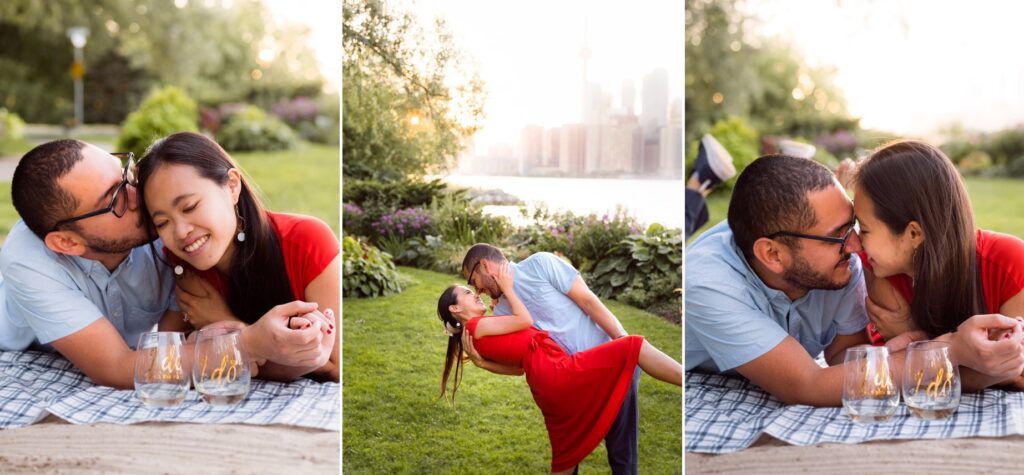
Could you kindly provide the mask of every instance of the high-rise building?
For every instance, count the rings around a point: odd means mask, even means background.
[[[684,157],[683,140],[683,124],[682,120],[683,104],[681,99],[676,99],[669,107],[667,125],[661,129],[660,145],[661,149],[660,174],[665,176],[682,177]]]
[[[633,80],[626,80],[622,82],[620,105],[621,113],[625,115],[635,115],[635,86]]]
[[[543,167],[548,168],[559,168],[559,154],[560,150],[559,141],[561,133],[559,127],[544,130],[542,141],[542,159]]]
[[[567,124],[559,129],[560,133],[559,142],[559,168],[561,172],[567,175],[578,176],[584,174],[585,158],[585,127],[581,124]]]
[[[642,109],[640,121],[644,131],[645,140],[658,140],[661,127],[667,123],[668,103],[668,75],[666,70],[660,68],[653,71],[644,77],[642,93]]]
[[[518,151],[519,175],[529,175],[532,170],[543,166],[543,157],[542,152],[544,128],[536,125],[531,125],[523,128],[521,132]]]

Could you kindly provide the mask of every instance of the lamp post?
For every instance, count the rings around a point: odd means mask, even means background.
[[[74,62],[71,69],[71,75],[74,81],[74,105],[75,125],[78,126],[84,123],[84,88],[82,79],[85,71],[83,49],[86,44],[89,31],[88,27],[72,27],[67,30],[67,34],[74,47]]]

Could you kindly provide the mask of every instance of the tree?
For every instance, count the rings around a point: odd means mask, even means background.
[[[729,117],[745,117],[761,134],[781,134],[813,140],[822,134],[840,129],[857,128],[858,122],[847,113],[845,99],[832,83],[833,70],[825,68],[810,68],[790,46],[777,40],[759,38],[750,32],[755,19],[742,14],[738,0],[687,0],[685,22],[686,56],[685,97],[685,123],[687,143],[691,143],[710,130],[712,125]]]
[[[71,26],[87,26],[91,32],[84,50],[86,66],[86,121],[120,122],[154,85],[175,85],[204,105],[253,100],[264,107],[299,93],[319,92],[323,80],[317,71],[304,31],[276,27],[266,21],[267,14],[261,0],[235,0],[229,7],[220,2],[157,0],[50,0],[43,2],[31,0],[7,0],[0,3],[0,103],[32,122],[58,123],[71,114],[72,81],[68,73],[73,51],[64,31]],[[275,54],[261,55],[263,49]]]
[[[343,173],[347,176],[378,179],[395,179],[445,170],[451,165],[468,138],[476,131],[483,116],[483,83],[476,71],[467,67],[466,57],[456,46],[444,22],[437,20],[431,29],[424,28],[412,14],[395,9],[378,0],[345,0],[343,13],[343,47],[345,55],[343,66]]]

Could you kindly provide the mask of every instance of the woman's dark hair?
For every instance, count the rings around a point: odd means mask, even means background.
[[[229,266],[228,291],[227,302],[233,314],[246,323],[254,323],[274,306],[295,300],[278,239],[262,204],[242,173],[240,194],[236,210],[242,220],[241,227],[247,238],[243,242],[234,241],[235,251]],[[170,135],[153,143],[139,163],[137,176],[139,197],[143,197],[146,185],[153,173],[165,164],[189,165],[201,176],[223,186],[228,182],[230,169],[241,170],[225,151],[214,141],[200,134],[184,132]],[[150,216],[144,199],[140,199],[140,206],[145,216]],[[155,232],[150,226],[149,233]]]
[[[461,287],[457,284],[452,284],[442,293],[438,301],[437,311],[438,317],[442,322],[449,335],[444,368],[441,381],[439,398],[444,397],[447,389],[447,383],[454,367],[453,385],[450,395],[450,401],[454,406],[455,396],[461,380],[464,359],[462,346],[461,333],[464,328],[461,324],[452,314],[449,307],[457,303],[457,297],[456,290]]]
[[[876,216],[895,234],[902,234],[912,220],[918,222],[923,229],[925,240],[913,255],[914,279],[914,293],[911,308],[912,319],[916,326],[933,337],[956,329],[958,325],[973,315],[987,313],[984,296],[977,267],[975,227],[971,205],[964,184],[954,165],[939,149],[920,141],[904,140],[885,144],[871,154],[860,166],[855,179],[859,192],[865,193],[873,203]]]

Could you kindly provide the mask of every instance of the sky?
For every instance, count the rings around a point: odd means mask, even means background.
[[[580,53],[584,43],[584,30],[588,31],[590,55],[588,78],[613,95],[612,107],[619,107],[623,80],[633,80],[635,91],[635,113],[640,114],[642,78],[657,68],[665,69],[669,76],[669,101],[682,97],[684,50],[684,2],[677,0],[646,0],[631,2],[591,1],[551,1],[525,0],[510,2],[464,0],[424,1],[408,2],[400,4],[415,13],[427,25],[437,16],[446,20],[457,44],[475,61],[488,89],[483,127],[476,137],[477,150],[490,144],[517,142],[521,128],[532,124],[551,127],[580,121],[582,97],[582,62]]]
[[[760,18],[762,34],[789,39],[811,65],[830,65],[836,68],[835,82],[844,92],[850,112],[860,118],[863,126],[923,137],[932,135],[939,129],[955,122],[970,130],[990,131],[1024,123],[1024,62],[1020,58],[1020,46],[1024,44],[1024,29],[1019,26],[1024,14],[1024,3],[983,0],[969,2],[905,0],[883,1],[853,1],[775,0],[770,2],[746,2],[746,11]]]
[[[325,88],[326,92],[337,92],[341,90],[342,54],[341,25],[342,21],[342,0],[263,0],[271,14],[276,25],[301,25],[310,27],[309,46],[313,49],[326,84]]]

